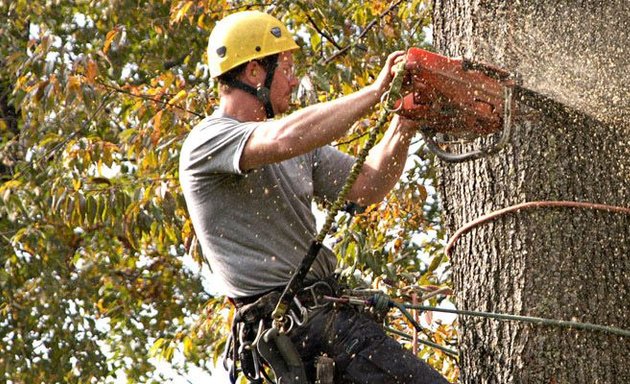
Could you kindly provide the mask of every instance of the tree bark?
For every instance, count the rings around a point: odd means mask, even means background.
[[[559,1],[512,2],[469,0],[434,0],[434,41],[439,52],[452,56],[462,56],[504,67],[520,75],[524,86],[550,98],[533,109],[525,99],[519,101],[514,124],[516,131],[509,146],[497,154],[473,161],[456,164],[440,163],[440,189],[446,226],[451,234],[466,223],[486,213],[525,201],[570,200],[630,207],[630,100],[627,83],[630,12],[626,1]],[[508,214],[473,229],[458,239],[452,257],[457,306],[462,309],[500,312],[593,323],[630,329],[630,215],[596,210],[567,208],[539,208]],[[461,383],[630,383],[630,339],[605,333],[465,317],[460,317]],[[462,145],[460,150],[475,148],[488,142],[492,138],[478,138],[474,143]]]

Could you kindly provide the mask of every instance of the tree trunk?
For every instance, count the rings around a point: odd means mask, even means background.
[[[519,102],[514,124],[516,131],[509,146],[497,154],[473,161],[456,164],[440,163],[440,184],[446,227],[451,234],[466,223],[486,213],[526,201],[569,200],[630,207],[630,98],[628,92],[630,11],[626,1],[569,1],[547,0],[524,2],[465,0],[434,0],[434,41],[439,51],[450,56],[462,56],[504,67],[520,75],[524,86],[550,98],[536,109]],[[458,307],[462,309],[499,312],[592,323],[630,329],[630,215],[589,209],[561,208],[536,208],[503,215],[464,234],[455,245],[452,259]],[[630,339],[608,333],[465,317],[460,317],[461,383],[630,383]],[[491,138],[481,138],[458,149],[463,150],[478,147]]]

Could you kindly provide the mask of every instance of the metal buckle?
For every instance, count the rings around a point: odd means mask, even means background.
[[[323,281],[319,281],[311,285],[302,289],[302,291],[306,291],[310,292],[314,304],[308,306],[308,309],[312,310],[325,307],[330,303],[328,302],[322,302],[322,297],[326,295],[326,293],[330,296],[334,296],[334,291],[332,287],[327,282]],[[325,288],[325,293],[319,294],[315,291],[319,286]]]

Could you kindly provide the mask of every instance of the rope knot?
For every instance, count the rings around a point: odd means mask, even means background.
[[[392,306],[390,297],[384,293],[375,293],[372,297],[367,300],[368,304],[372,306],[376,312],[382,313],[383,312],[387,312]]]

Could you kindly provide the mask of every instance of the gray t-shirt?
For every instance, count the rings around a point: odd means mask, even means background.
[[[183,144],[180,156],[180,180],[190,216],[204,253],[209,260],[216,286],[226,296],[235,298],[255,295],[286,284],[306,253],[311,242],[316,235],[316,221],[311,207],[312,199],[334,200],[341,189],[355,160],[330,146],[324,146],[304,155],[244,172],[239,169],[239,160],[246,142],[258,123],[254,122],[242,123],[233,119],[215,114],[205,119],[192,130]],[[309,278],[322,278],[332,273],[336,264],[336,257],[330,249],[323,247],[311,270]]]

